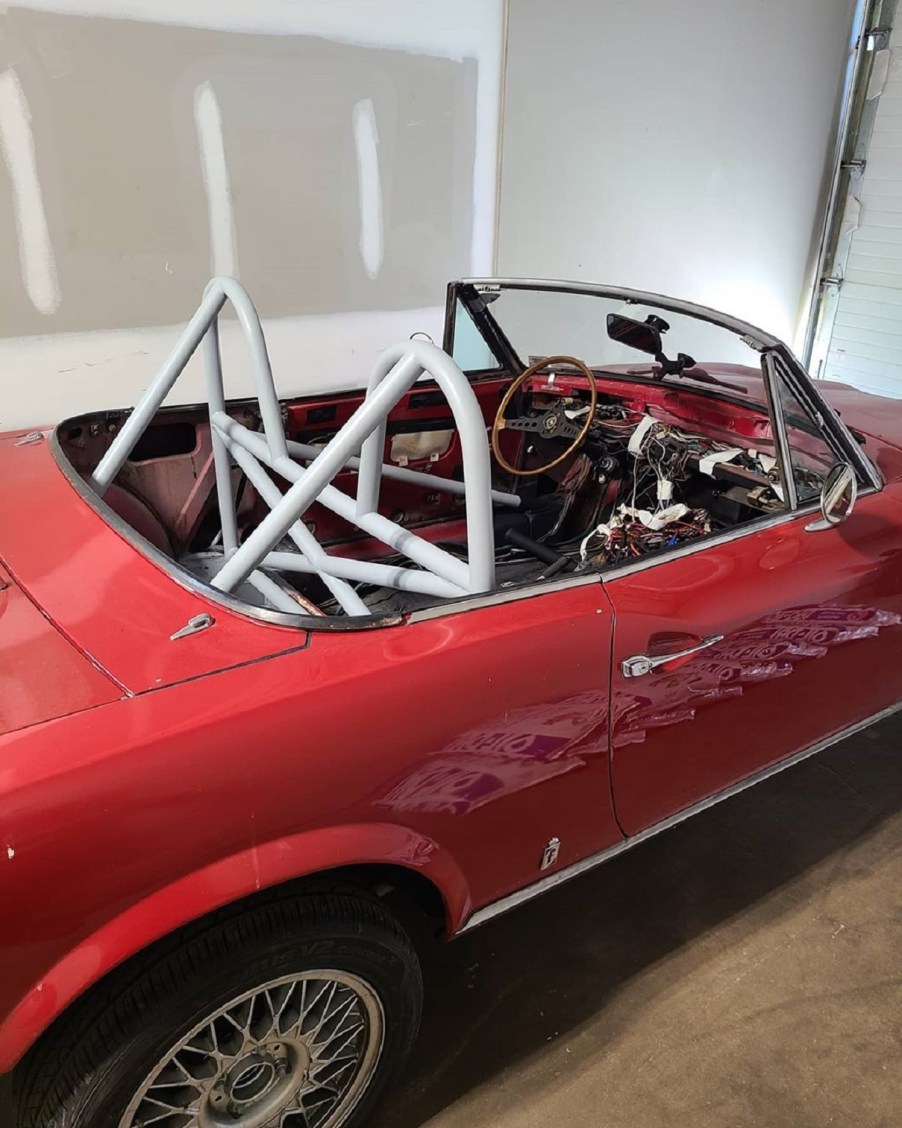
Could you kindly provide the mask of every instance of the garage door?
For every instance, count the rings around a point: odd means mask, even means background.
[[[838,380],[879,394],[902,397],[902,26],[898,18],[884,59],[876,63],[869,93],[879,97],[865,167],[845,206],[844,228],[852,229],[832,332],[823,367],[817,375]]]

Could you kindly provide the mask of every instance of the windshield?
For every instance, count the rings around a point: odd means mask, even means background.
[[[728,329],[696,317],[655,306],[599,295],[564,291],[505,287],[478,295],[486,303],[487,315],[497,326],[525,366],[544,356],[573,355],[594,367],[615,368],[633,375],[654,375],[658,369],[654,357],[609,336],[608,317],[613,314],[642,322],[650,316],[662,319],[661,341],[663,353],[671,359],[685,353],[698,367],[723,378],[738,377],[755,399],[763,399],[759,356],[739,335]],[[496,349],[490,347],[459,300],[455,323],[453,357],[465,371],[483,370],[504,364]],[[684,377],[692,380],[692,369],[688,366]]]

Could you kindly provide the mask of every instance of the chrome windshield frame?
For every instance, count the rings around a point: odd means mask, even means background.
[[[807,407],[822,430],[830,446],[840,455],[846,457],[864,483],[874,489],[881,489],[884,483],[881,474],[828,402],[785,342],[746,321],[699,304],[656,293],[609,285],[568,280],[499,277],[491,278],[464,278],[449,285],[445,324],[445,351],[452,353],[457,300],[461,302],[472,316],[473,293],[481,300],[474,323],[499,362],[498,370],[522,371],[524,364],[498,322],[492,317],[482,296],[507,290],[545,291],[616,299],[630,304],[649,305],[698,319],[732,332],[761,357],[761,367],[768,403],[760,406],[770,414],[781,470],[788,466],[788,444],[776,390],[774,362],[781,364],[781,374],[801,403]],[[794,482],[791,474],[782,473],[787,485],[787,503],[792,498],[791,510],[796,508]]]

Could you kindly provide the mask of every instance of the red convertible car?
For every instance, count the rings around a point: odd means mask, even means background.
[[[785,345],[751,325],[672,298],[598,286],[522,280],[466,280],[450,285],[443,348],[419,334],[380,356],[366,391],[279,400],[254,305],[234,279],[215,279],[154,382],[134,410],[105,410],[0,440],[0,1071],[13,1071],[21,1128],[334,1128],[360,1124],[404,1059],[417,1032],[422,987],[415,945],[429,931],[453,938],[895,710],[902,699],[902,412],[891,402],[809,379]],[[218,317],[229,302],[248,346],[255,398],[225,401]],[[167,408],[162,403],[195,351],[206,365],[206,404]]]

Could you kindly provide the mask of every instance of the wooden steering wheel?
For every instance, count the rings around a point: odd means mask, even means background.
[[[491,447],[498,464],[510,474],[520,477],[535,476],[544,473],[561,463],[583,443],[593,422],[597,403],[597,382],[594,374],[584,362],[572,356],[561,355],[541,358],[531,365],[512,382],[500,403],[491,429]],[[562,406],[554,406],[539,416],[522,416],[512,419],[505,419],[505,412],[511,400],[518,390],[539,371],[551,365],[563,363],[575,367],[589,380],[590,402],[584,424],[580,427],[567,417]],[[564,452],[547,464],[531,469],[518,469],[508,462],[501,451],[499,437],[504,429],[536,433],[545,438],[569,438],[573,440]]]

